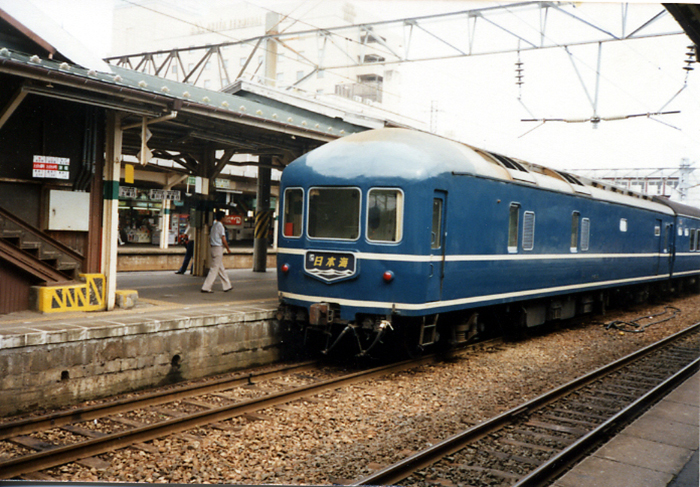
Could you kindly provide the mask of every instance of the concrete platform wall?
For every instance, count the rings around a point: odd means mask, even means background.
[[[281,338],[279,327],[273,319],[274,311],[262,310],[214,316],[185,316],[174,314],[155,321],[145,322],[134,317],[124,319],[112,318],[112,325],[92,327],[79,326],[60,330],[3,337],[0,347],[0,415],[16,414],[36,409],[60,407],[83,401],[149,387],[218,374],[253,365],[271,363],[279,359]]]
[[[184,256],[184,248],[180,247],[176,247],[172,249],[163,250],[159,249],[120,249],[118,254],[117,267],[117,272],[132,271],[145,271],[178,270],[182,264]],[[253,269],[253,257],[252,250],[248,251],[241,251],[234,248],[233,253],[224,255],[224,264],[227,269]],[[272,251],[268,251],[267,260],[267,268],[276,268],[276,254]]]

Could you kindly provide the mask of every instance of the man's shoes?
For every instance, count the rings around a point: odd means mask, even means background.
[[[233,288],[232,286],[231,288],[225,289],[224,292],[228,292],[232,290]]]
[[[176,271],[175,274],[184,274],[184,272],[178,271]]]
[[[201,289],[201,292],[204,293],[213,293],[213,291],[211,290],[207,290]]]

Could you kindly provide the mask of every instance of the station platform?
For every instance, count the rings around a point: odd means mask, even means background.
[[[225,294],[218,279],[211,293],[201,293],[203,277],[176,274],[172,271],[155,271],[118,273],[117,286],[119,290],[137,290],[139,295],[135,308],[108,311],[43,314],[29,311],[0,315],[0,391],[0,415],[17,414],[29,409],[59,407],[89,399],[221,373],[257,364],[270,363],[280,359],[282,337],[274,321],[277,307],[276,273],[273,267],[262,273],[236,269],[227,271],[234,288]]]
[[[700,372],[687,380],[624,430],[553,484],[557,487],[696,487],[700,485],[698,456],[700,405]]]

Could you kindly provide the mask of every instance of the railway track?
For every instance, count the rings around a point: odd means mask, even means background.
[[[350,485],[390,485],[423,486],[440,484],[446,486],[462,484],[492,486],[502,485],[529,486],[546,485],[650,406],[699,369],[700,355],[700,322],[685,330],[579,378],[491,419],[477,425],[364,478],[357,480]]]
[[[437,356],[430,355],[424,357],[324,379],[313,377],[309,371],[318,370],[317,362],[308,362],[266,371],[253,375],[249,374],[191,385],[87,407],[0,424],[0,443],[6,442],[21,448],[25,453],[0,462],[0,479],[9,479],[120,449],[206,425],[216,424],[222,421],[324,392],[401,371],[435,361]],[[289,387],[290,383],[276,383],[277,388],[288,386],[282,391],[256,390],[257,397],[242,400],[225,395],[226,391],[236,387],[252,391],[252,386],[283,377],[303,377],[303,385]],[[147,424],[131,419],[129,413],[140,410],[151,411],[155,408],[157,412]],[[61,445],[45,441],[41,434],[51,430],[71,440]],[[228,404],[217,406],[209,401],[223,397]],[[486,347],[501,340],[478,343],[471,348]],[[98,425],[112,424],[106,430]]]

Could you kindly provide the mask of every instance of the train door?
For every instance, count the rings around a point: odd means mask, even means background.
[[[432,205],[432,218],[430,238],[430,269],[428,282],[427,301],[436,301],[441,300],[445,266],[445,247],[446,227],[445,223],[446,205],[446,198],[447,194],[445,191],[435,190]]]
[[[656,275],[659,275],[661,272],[661,268],[664,251],[664,238],[662,234],[662,228],[663,228],[661,219],[657,219],[655,229],[655,236],[657,237],[658,255],[656,262]]]
[[[673,266],[675,251],[674,252],[675,245],[675,241],[674,224],[670,223],[666,225],[665,240],[665,251],[667,259],[667,267],[666,271],[670,276],[673,271]]]
[[[668,223],[663,227],[663,231],[660,236],[659,243],[659,257],[657,263],[657,274],[669,274],[672,272],[673,256],[673,243],[674,233],[673,235],[674,226],[672,223]],[[661,220],[657,220],[657,225],[661,226]]]

